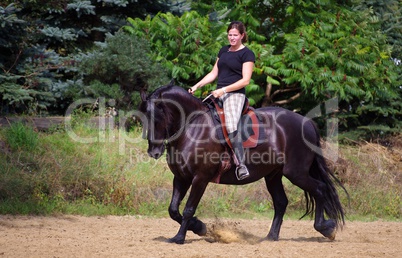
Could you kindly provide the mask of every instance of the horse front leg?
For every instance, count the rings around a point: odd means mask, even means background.
[[[178,233],[174,237],[169,240],[170,242],[179,244],[183,244],[185,240],[187,230],[191,230],[195,233],[199,235],[206,235],[207,230],[205,224],[194,216],[197,207],[203,195],[208,184],[208,180],[203,180],[196,177],[193,180],[191,190],[187,201],[184,209],[181,224]]]
[[[180,224],[182,223],[182,215],[180,214],[179,207],[188,190],[191,185],[191,181],[187,181],[181,180],[175,176],[173,180],[173,189],[172,198],[168,209],[170,217],[174,220]]]

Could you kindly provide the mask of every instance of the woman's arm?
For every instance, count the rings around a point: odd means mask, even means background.
[[[197,90],[197,89],[202,87],[207,84],[211,83],[217,78],[219,70],[217,65],[219,58],[217,58],[217,59],[212,70],[201,80],[196,84],[189,89],[189,92],[192,93]]]

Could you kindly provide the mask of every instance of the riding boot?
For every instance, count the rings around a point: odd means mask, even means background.
[[[248,177],[249,177],[249,172],[247,168],[244,163],[245,159],[244,150],[242,142],[241,135],[237,133],[237,131],[234,132],[229,134],[229,138],[232,145],[232,149],[237,159],[237,161],[236,176],[238,180],[242,180]]]

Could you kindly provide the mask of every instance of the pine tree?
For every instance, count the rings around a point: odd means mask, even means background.
[[[169,11],[171,7],[178,8],[177,3],[173,4],[169,1],[107,0],[80,1],[76,0],[50,1],[40,0],[36,1],[25,0],[21,1],[0,1],[0,106],[1,114],[18,113],[40,114],[53,113],[61,114],[72,100],[71,91],[78,93],[75,89],[79,88],[83,89],[87,86],[82,84],[84,75],[80,72],[77,65],[80,60],[81,54],[91,49],[96,41],[103,42],[107,33],[114,33],[126,24],[127,17],[144,17],[148,15],[154,15],[161,11]]]
[[[113,35],[107,35],[106,39],[104,43],[98,43],[96,48],[81,57],[80,70],[84,76],[83,84],[87,89],[85,93],[75,93],[76,96],[84,96],[96,98],[103,97],[113,101],[114,107],[120,110],[132,110],[137,108],[140,102],[139,91],[150,91],[162,85],[167,84],[168,80],[167,74],[164,67],[157,63],[152,61],[150,57],[150,50],[148,42],[134,35],[130,35],[120,32]],[[75,89],[81,91],[82,87],[79,87]]]

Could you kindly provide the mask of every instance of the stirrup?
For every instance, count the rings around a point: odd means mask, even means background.
[[[246,166],[242,164],[240,164],[240,165],[236,167],[236,169],[235,173],[238,180],[242,180],[248,178],[250,175],[248,170]]]

